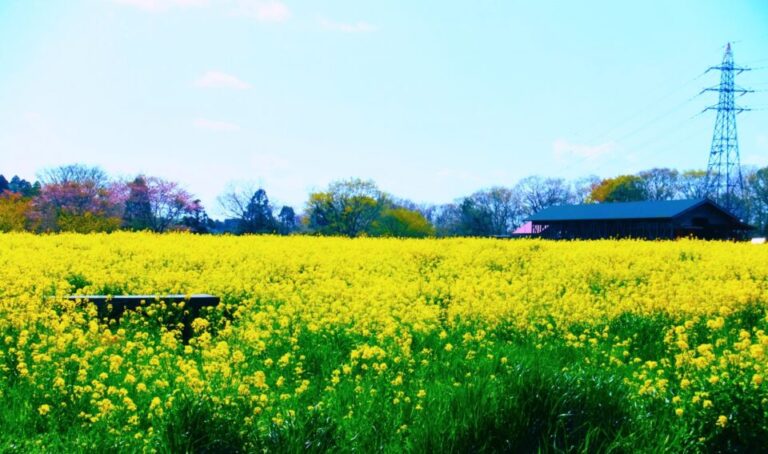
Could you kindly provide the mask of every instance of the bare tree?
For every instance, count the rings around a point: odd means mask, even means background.
[[[519,194],[521,199],[522,211],[524,215],[531,215],[551,206],[571,203],[573,198],[573,194],[567,182],[561,178],[545,178],[538,176],[531,176],[523,179],[515,186],[514,191]]]
[[[461,235],[461,212],[457,203],[447,203],[449,204],[434,205],[427,208],[423,213],[426,219],[435,227],[436,235],[442,237],[457,235]]]
[[[676,198],[678,194],[679,184],[679,171],[667,168],[655,168],[643,171],[637,174],[642,180],[648,200],[670,200]]]
[[[593,202],[591,198],[592,191],[601,184],[601,179],[595,175],[589,175],[591,176],[584,177],[577,180],[573,183],[572,200],[573,203],[581,204]]]
[[[704,184],[706,179],[706,171],[700,170],[689,170],[681,173],[678,178],[678,191],[682,199],[697,199],[705,197],[706,193],[706,189]]]
[[[111,182],[105,172],[99,168],[74,164],[45,170],[39,175],[43,183],[40,194],[35,203],[37,215],[39,216],[41,229],[51,231],[67,230],[85,232],[89,231],[112,230],[119,228],[121,221],[123,201],[123,185]]]
[[[216,199],[220,207],[230,218],[238,219],[242,219],[248,210],[248,206],[253,196],[259,188],[254,183],[230,183],[222,194]]]
[[[72,164],[43,170],[38,177],[43,185],[65,185],[72,184],[92,186],[95,189],[105,189],[109,186],[110,182],[108,175],[100,167],[90,167],[80,164]]]
[[[481,224],[486,226],[487,231],[481,234],[500,235],[509,234],[514,228],[520,224],[522,212],[522,206],[519,194],[509,188],[501,187],[492,187],[492,188],[474,193],[469,198],[476,213],[487,220]]]

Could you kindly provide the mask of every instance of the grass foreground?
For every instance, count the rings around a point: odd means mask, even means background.
[[[768,446],[768,386],[763,382],[768,364],[768,248],[749,244],[690,241],[664,242],[620,241],[562,242],[467,239],[418,240],[293,237],[218,237],[181,234],[118,233],[85,235],[0,234],[0,440],[0,452],[255,452],[374,452],[596,452],[757,452]],[[179,324],[184,305],[151,304],[115,322],[99,318],[94,308],[63,300],[70,294],[173,294],[211,293],[222,297],[222,303],[193,321],[194,337],[185,345]]]

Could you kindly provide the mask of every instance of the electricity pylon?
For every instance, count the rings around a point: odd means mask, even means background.
[[[730,42],[728,42],[722,62],[719,66],[710,67],[707,71],[717,70],[721,71],[720,86],[703,89],[701,93],[708,91],[714,91],[719,93],[719,99],[717,104],[706,108],[704,111],[713,110],[717,111],[705,182],[705,194],[719,203],[726,209],[741,212],[741,202],[744,195],[744,184],[741,171],[737,131],[736,115],[749,109],[736,106],[735,99],[736,93],[740,96],[753,91],[736,86],[733,77],[751,68],[735,66]]]

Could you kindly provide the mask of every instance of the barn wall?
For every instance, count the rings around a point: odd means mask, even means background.
[[[707,218],[709,225],[721,227],[731,226],[734,223],[732,219],[711,205],[706,204],[674,218],[676,224],[682,226],[694,226],[693,222],[694,218]]]
[[[620,238],[638,238],[653,239],[672,238],[674,234],[672,223],[668,220],[601,220],[599,221],[552,221],[544,223],[533,222],[533,232],[544,238],[557,239],[597,239]]]

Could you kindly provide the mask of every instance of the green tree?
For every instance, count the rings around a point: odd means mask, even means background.
[[[182,226],[192,233],[201,234],[206,234],[211,233],[214,223],[207,214],[199,199],[194,199],[188,213],[181,219],[181,226]]]
[[[7,190],[20,194],[24,197],[34,197],[40,194],[41,186],[39,182],[31,183],[26,180],[22,179],[15,175],[8,184]]]
[[[151,229],[152,223],[152,210],[149,189],[145,177],[139,176],[127,185],[129,193],[125,203],[123,215],[123,226],[128,229],[133,230],[146,230]]]
[[[623,175],[613,178],[608,178],[601,181],[592,191],[590,195],[591,200],[597,202],[627,202],[647,200],[647,192],[645,188],[644,180],[641,177],[633,175]]]
[[[391,208],[383,211],[380,217],[372,223],[371,234],[375,236],[395,237],[404,238],[408,237],[415,238],[421,238],[435,235],[435,229],[423,215],[417,211],[404,208]]]
[[[110,232],[118,230],[121,225],[121,219],[118,217],[108,217],[97,213],[87,212],[76,214],[70,212],[62,211],[58,216],[56,221],[58,230],[60,231],[81,233]]]
[[[0,232],[21,231],[31,228],[30,223],[30,216],[32,201],[28,198],[22,197],[20,194],[7,191],[0,194]]]
[[[386,203],[386,199],[384,195],[372,181],[366,181],[358,179],[351,179],[332,183],[325,192],[311,193],[306,208],[308,227],[317,233],[331,235],[343,235],[351,237],[355,237],[368,232],[374,222],[379,216]]]
[[[484,235],[508,235],[521,221],[521,216],[523,209],[523,204],[519,194],[511,189],[497,186],[474,193],[469,198],[472,202],[473,214],[484,218],[480,224],[485,231],[474,233]]]
[[[276,221],[273,214],[273,208],[264,189],[258,189],[251,197],[247,205],[240,221],[240,233],[276,233],[278,228]]]
[[[488,236],[493,234],[493,228],[491,214],[487,208],[471,197],[467,197],[459,205],[459,234],[466,236]]]
[[[293,208],[289,206],[283,206],[280,211],[277,217],[278,227],[279,233],[283,235],[287,235],[293,232],[297,229],[297,217],[295,212]]]

